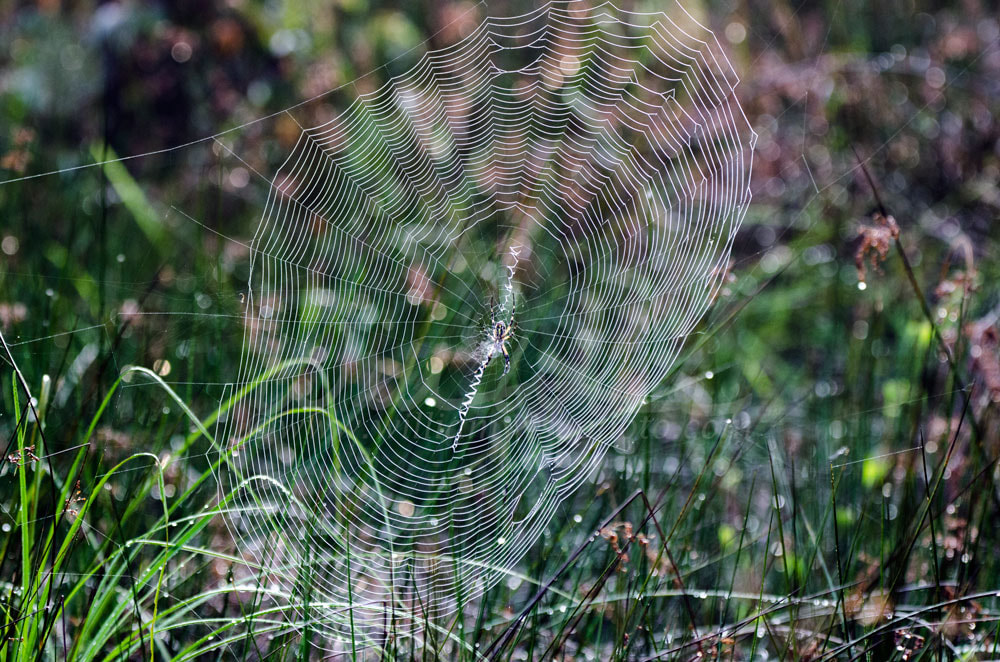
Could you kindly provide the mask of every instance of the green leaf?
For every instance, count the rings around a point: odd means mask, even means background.
[[[159,253],[165,254],[169,241],[169,235],[160,215],[110,146],[94,143],[91,147],[91,153],[97,162],[103,162],[103,170],[112,186],[140,229]]]

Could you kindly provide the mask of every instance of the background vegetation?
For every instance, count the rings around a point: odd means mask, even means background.
[[[715,30],[743,79],[740,100],[760,137],[754,163],[754,201],[735,248],[730,282],[669,379],[652,396],[628,436],[628,451],[612,453],[590,486],[571,498],[519,570],[452,621],[434,624],[426,641],[400,640],[373,655],[393,659],[624,659],[993,659],[1000,644],[1000,496],[997,479],[1000,372],[998,213],[1000,204],[1000,23],[993,3],[833,0],[818,2],[686,0],[683,4]],[[0,659],[304,659],[320,656],[310,624],[281,609],[281,598],[242,562],[218,510],[209,437],[241,339],[201,310],[240,312],[249,256],[217,236],[248,237],[263,206],[263,187],[248,186],[255,169],[273,172],[297,134],[278,117],[220,139],[249,162],[239,164],[215,141],[97,168],[74,168],[107,158],[147,153],[212,135],[350,82],[328,98],[331,109],[410,66],[421,51],[453,41],[476,25],[486,7],[466,3],[262,2],[64,3],[42,0],[0,5],[0,178],[10,180],[59,169],[58,174],[0,185],[0,326],[7,343],[0,367],[0,435]],[[521,13],[528,5],[489,3],[493,15]]]

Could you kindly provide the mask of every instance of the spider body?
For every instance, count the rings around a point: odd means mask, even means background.
[[[505,344],[511,340],[517,327],[517,323],[514,319],[514,308],[512,304],[510,317],[508,321],[497,320],[495,316],[495,306],[491,304],[491,331],[488,338],[489,348],[487,362],[497,355],[503,356],[504,362],[504,367],[503,374],[505,375],[509,372],[510,366],[510,354],[508,349]]]

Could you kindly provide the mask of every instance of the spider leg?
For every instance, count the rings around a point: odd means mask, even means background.
[[[502,342],[500,345],[500,350],[503,356],[504,360],[504,369],[503,374],[506,375],[510,368],[510,355],[505,345]]]
[[[505,342],[511,340],[514,332],[516,328],[516,323],[515,325],[506,327],[503,334],[499,340],[502,342]]]

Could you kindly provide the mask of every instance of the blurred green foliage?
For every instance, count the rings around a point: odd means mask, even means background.
[[[997,643],[997,548],[1000,363],[997,216],[1000,209],[1000,26],[990,2],[720,1],[683,3],[718,34],[743,81],[737,93],[760,138],[753,169],[754,202],[734,249],[731,279],[668,381],[656,391],[629,433],[631,453],[613,452],[590,486],[571,499],[519,571],[462,616],[463,628],[421,644],[443,659],[475,659],[562,562],[636,487],[665,497],[658,518],[670,536],[667,546],[649,523],[624,562],[603,532],[530,615],[509,653],[535,660],[561,646],[567,659],[691,659],[696,634],[704,655],[743,660],[765,652],[788,659],[915,659],[986,659]],[[210,482],[213,449],[184,408],[205,419],[218,408],[242,338],[220,315],[239,315],[249,272],[248,240],[266,202],[266,187],[248,184],[279,167],[299,133],[280,110],[323,94],[306,117],[315,125],[413,63],[423,51],[452,43],[481,20],[485,6],[468,3],[189,2],[18,2],[0,6],[0,180],[59,173],[0,185],[0,328],[34,393],[51,380],[43,428],[10,386],[11,367],[4,356],[1,429],[8,443],[0,478],[0,604],[7,624],[0,659],[30,659],[12,622],[64,600],[63,622],[36,619],[45,656],[96,659],[141,655],[154,606],[166,610],[157,655],[214,655],[215,642],[244,627],[229,645],[233,658],[310,656],[299,623],[255,631],[248,616],[264,604],[220,517],[198,517],[216,495]],[[916,291],[892,242],[885,256],[859,253],[861,236],[879,228],[878,205],[854,151],[866,161],[916,275]],[[46,600],[38,598],[35,571],[53,560],[44,528],[63,536],[73,524],[75,479],[89,508]],[[132,388],[156,380],[125,366],[148,366],[171,387]],[[130,159],[264,119],[189,147]],[[492,14],[519,14],[528,3],[488,4]],[[179,535],[188,547],[169,547],[167,503]],[[638,526],[645,514],[635,503],[621,517]],[[128,158],[101,168],[80,167],[117,156]],[[135,460],[136,450],[150,451],[161,463]],[[410,656],[409,641],[390,651],[401,660]],[[865,289],[859,289],[859,263],[866,264]],[[27,460],[30,445],[46,462]]]

